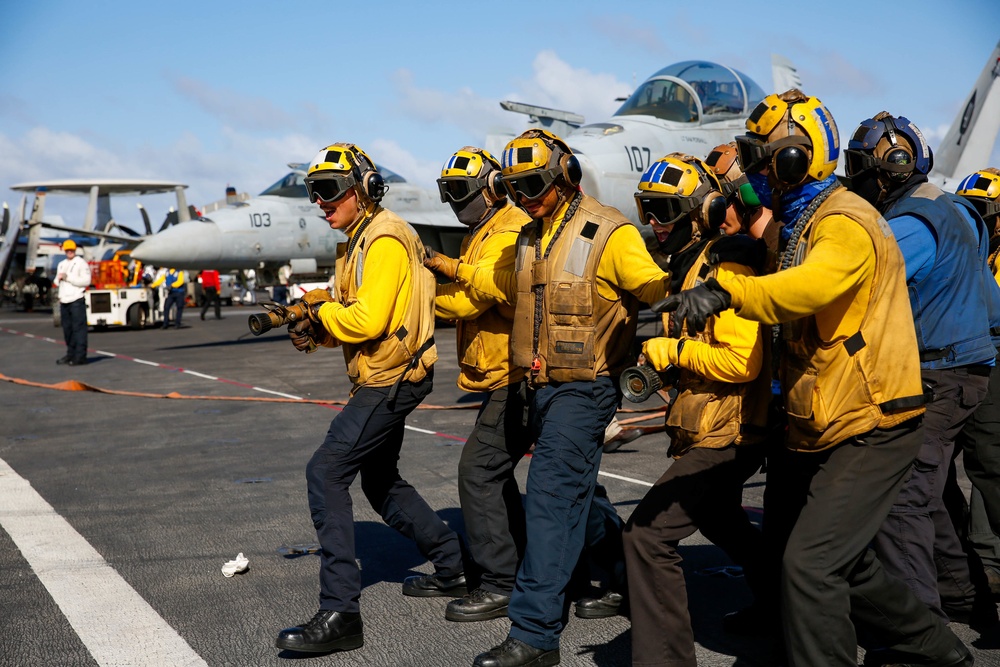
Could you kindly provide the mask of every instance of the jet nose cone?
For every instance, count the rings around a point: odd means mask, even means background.
[[[201,268],[209,263],[218,261],[222,252],[220,231],[215,223],[202,221],[192,221],[178,224],[168,228],[141,242],[132,252],[132,257],[145,263],[160,266],[170,266],[178,268]]]

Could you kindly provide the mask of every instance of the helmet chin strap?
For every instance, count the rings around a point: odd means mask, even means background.
[[[344,231],[348,233],[352,232],[364,219],[373,217],[379,206],[379,203],[370,199],[362,193],[358,184],[353,186],[355,191],[357,203],[356,216],[354,220]]]

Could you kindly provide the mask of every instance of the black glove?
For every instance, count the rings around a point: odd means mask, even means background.
[[[714,277],[693,288],[671,295],[651,306],[654,312],[676,312],[672,318],[671,337],[680,338],[682,331],[682,324],[686,319],[688,334],[693,337],[705,328],[708,318],[731,307],[731,295],[721,287]]]

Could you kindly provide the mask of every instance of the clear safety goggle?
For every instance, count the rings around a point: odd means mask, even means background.
[[[452,202],[457,203],[462,202],[479,193],[487,184],[486,179],[471,177],[450,177],[436,179],[442,203]]]
[[[342,175],[337,174],[318,177],[306,177],[305,183],[310,202],[315,203],[319,200],[326,202],[336,201],[343,197],[356,184],[356,180],[352,174]]]
[[[558,168],[541,171],[534,171],[502,177],[505,186],[514,201],[522,197],[529,200],[537,199],[546,193],[554,182],[559,172]]]
[[[641,221],[645,224],[652,222],[661,225],[667,225],[674,224],[693,211],[699,204],[699,199],[692,197],[686,197],[673,195],[669,196],[646,196],[636,195],[635,197]]]

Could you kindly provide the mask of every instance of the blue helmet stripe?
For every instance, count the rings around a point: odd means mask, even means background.
[[[837,159],[839,155],[839,147],[837,143],[839,141],[832,131],[830,120],[822,107],[817,107],[815,110],[821,121],[821,125],[827,137],[827,144],[829,151],[825,162],[831,162]]]
[[[973,179],[977,177],[975,173],[968,176],[962,181],[957,190],[964,190],[971,189],[971,185],[973,181]]]

